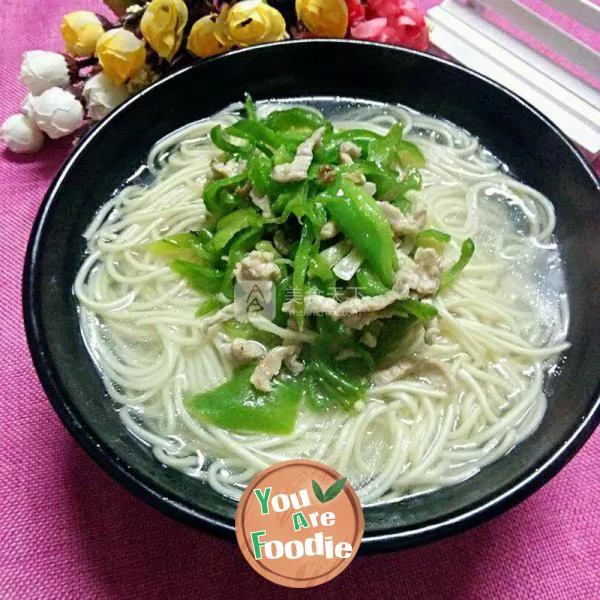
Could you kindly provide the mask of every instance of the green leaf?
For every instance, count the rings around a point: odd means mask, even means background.
[[[339,495],[339,494],[343,489],[348,478],[343,477],[332,484],[327,490],[324,495],[322,502],[328,502],[332,500]]]
[[[318,482],[314,480],[312,480],[312,488],[315,495],[319,502],[323,503],[325,502],[324,498],[324,494]]]

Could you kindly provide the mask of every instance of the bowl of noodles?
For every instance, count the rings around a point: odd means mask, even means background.
[[[391,47],[354,42],[304,40],[242,50],[189,67],[155,84],[116,110],[81,141],[52,184],[33,229],[24,275],[24,312],[29,343],[38,374],[58,415],[85,450],[117,480],[160,510],[184,522],[232,538],[237,500],[256,472],[280,460],[307,458],[327,463],[350,479],[365,509],[365,549],[386,549],[419,544],[457,532],[502,512],[541,486],[579,449],[598,422],[598,371],[600,218],[598,180],[581,155],[552,124],[516,96],[472,72],[435,57]]]

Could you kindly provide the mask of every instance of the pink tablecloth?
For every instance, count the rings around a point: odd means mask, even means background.
[[[45,189],[68,150],[68,143],[52,143],[39,155],[25,159],[4,152],[0,159],[0,295],[2,299],[2,333],[0,337],[0,599],[202,599],[246,597],[278,598],[297,597],[302,593],[280,588],[260,579],[245,563],[237,547],[185,527],[161,515],[126,492],[101,471],[72,440],[54,414],[36,378],[25,343],[20,306],[21,269],[29,230]],[[518,507],[491,522],[451,539],[403,553],[358,558],[342,576],[310,594],[320,598],[436,598],[469,600],[478,598],[585,599],[600,598],[600,479],[598,472],[600,437],[597,433],[577,456],[554,480]],[[60,14],[76,7],[101,7],[99,0],[62,1],[58,0],[4,0],[0,4],[0,121],[16,110],[25,90],[16,82],[21,52],[36,48],[61,49],[58,28]]]

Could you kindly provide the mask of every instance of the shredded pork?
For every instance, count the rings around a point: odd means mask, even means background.
[[[231,159],[225,163],[217,160],[211,161],[211,168],[216,177],[223,178],[229,178],[240,174],[247,168],[247,164],[245,160]]]
[[[415,235],[424,229],[426,218],[426,211],[423,207],[409,214],[404,214],[400,209],[386,201],[379,201],[378,204],[389,223],[393,232],[397,235]]]
[[[298,146],[295,157],[291,163],[286,163],[275,166],[271,174],[271,178],[276,181],[282,183],[301,181],[307,178],[309,169],[313,159],[313,154],[314,148],[320,144],[325,130],[325,127],[320,127],[308,138]]]
[[[328,240],[333,238],[340,233],[339,228],[335,222],[329,220],[322,228],[319,235],[321,240]]]
[[[229,354],[233,362],[237,364],[244,364],[262,359],[267,353],[265,346],[259,342],[252,340],[237,338],[231,342],[229,349]]]
[[[260,209],[264,218],[269,219],[273,217],[269,201],[268,196],[264,195],[265,196],[260,195],[254,187],[250,191],[250,198],[255,206]]]
[[[276,281],[280,276],[280,270],[274,261],[274,257],[273,252],[253,250],[236,265],[234,272],[235,276],[238,281]]]
[[[253,386],[259,391],[268,392],[272,390],[272,379],[278,375],[284,362],[293,374],[297,374],[305,367],[297,359],[301,347],[297,345],[287,345],[285,346],[277,346],[268,352],[254,370],[250,380]]]
[[[341,143],[339,147],[339,152],[340,162],[343,164],[352,164],[354,160],[360,158],[361,154],[361,150],[359,146],[350,141],[346,141]]]
[[[423,296],[434,295],[438,290],[440,285],[441,263],[441,257],[435,249],[431,248],[418,248],[413,259],[403,254],[398,255],[402,263],[397,275],[394,288],[399,294],[407,296],[411,289]]]

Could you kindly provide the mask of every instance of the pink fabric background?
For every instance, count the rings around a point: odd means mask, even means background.
[[[21,270],[29,230],[48,183],[69,150],[69,142],[49,143],[41,155],[18,158],[4,150],[0,155],[0,295],[2,299],[0,350],[0,599],[207,599],[247,597],[294,598],[308,594],[280,588],[260,579],[245,562],[236,546],[187,528],[157,513],[113,482],[77,446],[55,416],[37,380],[26,347],[20,307]],[[359,557],[344,574],[332,582],[309,593],[316,598],[436,598],[469,600],[482,598],[574,600],[600,598],[600,478],[598,474],[600,436],[597,432],[573,461],[556,478],[523,504],[489,523],[454,538],[414,550],[379,556]],[[58,26],[61,14],[76,8],[100,9],[100,0],[3,0],[0,4],[0,121],[17,110],[25,89],[17,82],[20,55],[29,48],[61,49]],[[600,46],[600,35],[588,40]]]

